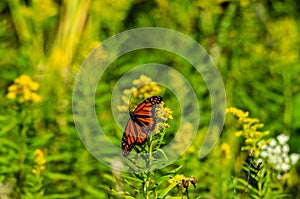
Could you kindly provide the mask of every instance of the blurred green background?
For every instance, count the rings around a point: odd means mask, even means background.
[[[300,4],[295,0],[208,0],[189,1],[169,0],[132,0],[126,1],[108,0],[0,0],[0,96],[0,198],[89,198],[124,198],[128,196],[143,198],[140,188],[123,179],[126,174],[119,174],[99,162],[91,156],[80,141],[73,121],[72,110],[72,87],[79,67],[92,49],[109,37],[126,30],[141,27],[162,27],[176,30],[189,36],[201,44],[212,57],[222,76],[225,85],[228,107],[237,107],[250,113],[250,117],[259,118],[264,125],[263,129],[271,131],[268,137],[275,137],[281,133],[290,137],[288,142],[291,153],[300,153],[300,70],[299,49]],[[189,188],[195,195],[189,198],[236,198],[230,176],[241,178],[239,166],[246,160],[247,152],[240,150],[244,140],[233,138],[238,123],[232,118],[227,119],[221,139],[207,158],[198,160],[198,150],[210,118],[210,99],[207,89],[197,86],[203,83],[190,67],[182,67],[188,64],[175,55],[158,51],[146,51],[133,53],[114,62],[105,76],[96,94],[96,104],[102,104],[98,119],[106,122],[106,130],[112,137],[114,143],[119,143],[123,132],[115,124],[111,116],[110,103],[111,93],[117,80],[124,73],[139,64],[155,62],[172,66],[185,76],[195,88],[199,100],[202,123],[199,128],[199,135],[192,144],[196,149],[188,152],[174,164],[155,173],[155,178],[159,178],[175,168],[182,166],[179,172],[187,177],[194,175],[197,181],[197,189]],[[284,177],[268,183],[264,181],[261,186],[269,191],[245,195],[251,198],[275,198],[274,194],[284,198],[300,198],[299,179],[300,168],[298,162],[287,172],[281,173]],[[21,74],[26,74],[40,85],[38,92],[42,99],[40,103],[29,102],[23,103],[8,98],[9,88]],[[168,193],[170,197],[188,197],[183,190],[175,188]],[[164,97],[168,108],[178,103],[168,95]],[[158,192],[168,187],[167,179],[156,188]],[[227,163],[222,158],[225,151],[231,154]],[[224,143],[228,143],[229,149],[224,148]],[[118,193],[111,190],[124,191]],[[260,190],[259,185],[254,189]]]

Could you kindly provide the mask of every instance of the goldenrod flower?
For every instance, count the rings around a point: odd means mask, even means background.
[[[123,112],[128,112],[128,108],[131,112],[133,112],[137,105],[146,99],[153,96],[158,95],[162,92],[160,88],[156,82],[153,82],[151,78],[145,75],[140,75],[140,77],[132,82],[133,86],[131,88],[123,90],[123,94],[121,97],[122,104],[117,106],[118,111]],[[173,119],[172,112],[170,108],[164,107],[164,102],[159,103],[161,104],[156,105],[156,118],[157,120],[155,130],[152,132],[159,132],[163,129],[169,128],[169,123],[168,125],[167,120],[169,120]]]
[[[173,118],[172,114],[173,112],[169,109],[171,108],[164,107],[164,102],[163,102],[160,104],[159,105],[156,110],[156,114],[158,118],[160,118],[164,120],[172,120]]]
[[[165,107],[167,108],[165,108],[166,119],[171,120],[173,119],[172,113],[173,113],[170,108]]]
[[[245,146],[242,147],[242,150],[254,150],[256,154],[255,154],[257,157],[260,151],[261,145],[259,142],[262,138],[263,137],[269,134],[269,131],[260,131],[259,129],[263,127],[263,124],[256,118],[249,118],[249,113],[233,107],[231,107],[226,109],[226,113],[231,113],[236,116],[238,117],[238,123],[242,128],[238,131],[234,132],[237,137],[241,137],[241,136],[245,138]]]
[[[176,174],[174,178],[169,179],[168,182],[171,184],[178,184],[181,180],[187,178],[182,174]]]
[[[153,80],[149,77],[145,75],[141,75],[139,79],[134,80],[133,83],[134,85],[138,86],[142,85],[147,84]]]
[[[194,145],[190,145],[187,150],[188,153],[193,153],[197,150],[196,149]]]
[[[171,178],[168,182],[172,185],[176,184],[177,187],[181,187],[181,186],[186,189],[189,187],[190,183],[194,186],[195,189],[196,187],[196,180],[194,176],[189,177],[191,178],[186,178],[184,175],[180,174],[176,174],[174,178]]]
[[[38,90],[40,86],[37,82],[32,81],[32,79],[27,75],[21,75],[21,76],[14,80],[14,84],[10,86],[9,85],[7,97],[10,99],[14,99],[18,97],[19,98],[19,102],[22,103],[26,102],[31,101],[35,103],[39,103],[41,101],[41,97],[35,92],[38,91]]]
[[[158,132],[162,130],[170,127],[168,123],[167,124],[167,120],[173,119],[172,112],[169,108],[165,107],[164,106],[164,102],[163,102],[156,107],[156,112],[157,124],[155,129],[154,132]]]
[[[227,113],[231,113],[236,116],[237,116],[240,121],[242,121],[246,119],[249,115],[249,112],[245,112],[241,110],[234,107],[231,107],[226,109],[226,115]]]
[[[38,150],[35,150],[34,155],[35,159],[35,163],[39,165],[42,165],[46,163],[45,159],[44,158],[44,154],[40,149],[36,149]]]
[[[225,143],[222,143],[221,148],[222,156],[225,157],[223,158],[227,160],[231,158],[230,151],[231,151],[230,148],[229,144]]]
[[[39,175],[40,175],[40,173],[46,170],[46,161],[44,157],[44,153],[39,149],[36,149],[34,153],[35,162],[35,166],[33,170],[32,171],[34,174]]]
[[[129,104],[134,106],[130,107],[131,112],[137,104],[141,102],[145,99],[155,95],[159,95],[161,92],[161,90],[157,83],[153,82],[151,78],[147,76],[143,75],[141,75],[138,79],[134,80],[133,81],[133,87],[126,89],[123,91],[123,95],[121,97],[123,105],[120,105],[116,108],[120,111],[124,112],[128,111]]]
[[[54,0],[32,0],[31,5],[31,7],[26,7],[28,6],[21,7],[21,12],[27,17],[34,18],[36,22],[41,23],[48,18],[52,16],[55,16],[58,12],[58,8]]]
[[[241,6],[244,7],[248,6],[250,4],[250,0],[241,0],[240,3]]]

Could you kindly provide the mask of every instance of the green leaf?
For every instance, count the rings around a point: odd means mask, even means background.
[[[175,187],[176,187],[176,183],[172,184],[170,184],[167,188],[163,190],[163,192],[159,194],[159,198],[163,198],[166,197],[169,192]]]
[[[65,180],[72,181],[76,180],[76,177],[73,176],[60,173],[54,173],[48,172],[50,173],[45,173],[45,177],[50,178],[48,179],[59,180]]]
[[[68,193],[66,194],[52,194],[46,195],[41,198],[46,199],[56,199],[71,198],[77,198],[78,196],[78,194],[72,193]]]

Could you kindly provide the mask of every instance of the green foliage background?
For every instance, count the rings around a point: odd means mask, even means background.
[[[6,194],[13,198],[113,198],[129,196],[141,197],[139,187],[125,181],[110,168],[103,165],[91,156],[80,141],[73,121],[72,110],[72,88],[76,73],[85,58],[93,48],[107,38],[128,29],[148,26],[170,28],[186,34],[201,44],[212,57],[219,69],[225,83],[228,106],[234,106],[250,112],[251,116],[260,118],[273,137],[283,133],[290,136],[289,144],[292,152],[300,153],[300,79],[299,43],[300,7],[297,0],[243,0],[237,1],[219,0],[175,1],[168,0],[144,1],[90,0],[75,1],[59,0],[0,0],[0,96],[0,199]],[[243,163],[245,159],[239,147],[242,143],[233,136],[235,124],[231,118],[226,123],[220,143],[215,146],[215,150],[205,159],[199,160],[197,150],[210,118],[210,104],[209,93],[205,87],[198,87],[203,83],[187,63],[174,55],[157,51],[144,51],[130,54],[113,63],[97,92],[96,104],[102,104],[99,108],[99,120],[106,121],[105,132],[110,134],[114,143],[120,143],[122,132],[115,124],[110,112],[110,97],[115,83],[122,74],[138,64],[154,62],[170,65],[181,72],[190,82],[195,89],[199,99],[202,122],[199,129],[199,135],[194,142],[195,152],[188,152],[174,164],[156,173],[156,179],[182,165],[180,172],[186,176],[195,176],[197,181],[196,194],[205,198],[235,198],[230,176],[239,176],[238,165]],[[23,121],[17,106],[6,97],[8,87],[20,74],[28,74],[41,85],[39,93],[43,99],[41,103],[22,108],[30,113],[30,121]],[[299,182],[299,162],[294,169],[294,174],[289,176],[287,180],[278,185],[283,193],[289,194],[295,198],[300,197]],[[47,168],[42,175],[43,181],[36,180],[31,171],[34,166],[34,152],[38,148],[44,150]],[[225,164],[219,147],[222,142],[229,143],[231,151],[231,160]],[[182,189],[170,192],[170,196],[186,197]],[[166,97],[166,104],[177,104],[176,99]],[[162,190],[169,186],[165,179],[157,189]],[[20,128],[25,125],[27,134],[22,136]],[[128,193],[118,194],[113,191],[118,189]]]

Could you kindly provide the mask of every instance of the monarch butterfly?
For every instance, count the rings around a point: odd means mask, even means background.
[[[129,112],[130,118],[127,123],[122,139],[122,153],[124,157],[128,156],[133,147],[137,146],[136,145],[140,146],[144,144],[145,143],[147,139],[148,133],[154,129],[156,125],[155,108],[157,104],[159,104],[163,101],[162,97],[158,96],[153,96],[146,99],[140,104],[137,106],[133,112]]]

